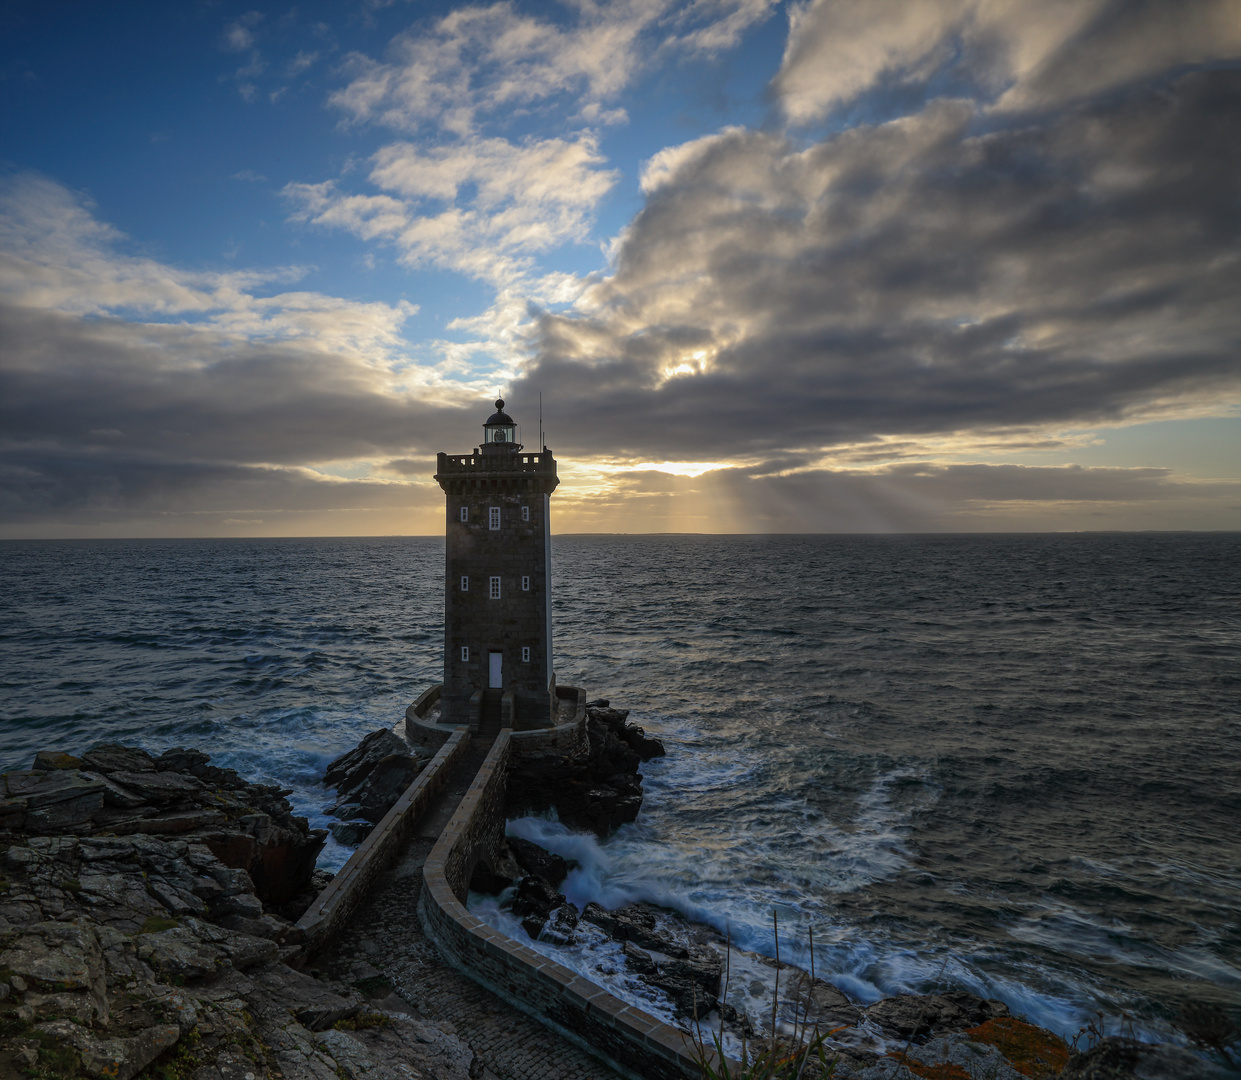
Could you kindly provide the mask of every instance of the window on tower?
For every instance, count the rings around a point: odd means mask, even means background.
[[[530,521],[530,509],[528,505],[523,505],[521,509],[521,517],[523,521]]]
[[[469,516],[469,511],[467,506],[460,506],[460,522],[468,522]]]
[[[469,646],[462,646],[460,650],[461,662],[469,662]]]
[[[498,576],[493,576],[489,578],[489,596],[492,600],[501,598],[501,578]]]
[[[501,512],[501,508],[497,506],[489,507],[489,528],[492,530],[499,530],[501,526],[500,518]]]
[[[523,575],[521,579],[521,586],[523,591],[530,591],[530,575]]]
[[[525,662],[530,662],[531,651],[529,646],[523,646],[521,651],[522,661]]]
[[[469,577],[464,575],[460,579],[460,589],[463,593],[469,590]]]

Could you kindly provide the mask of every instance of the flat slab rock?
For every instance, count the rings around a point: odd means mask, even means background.
[[[177,1075],[193,1080],[374,1080],[486,1080],[470,1048],[452,1032],[402,1011],[369,1005],[355,989],[297,972],[280,960],[297,952],[300,932],[292,921],[265,907],[250,870],[223,861],[212,836],[104,832],[90,817],[69,835],[30,835],[22,823],[44,808],[73,807],[87,790],[95,803],[121,809],[133,797],[147,810],[159,799],[153,820],[204,813],[204,807],[178,807],[182,795],[235,809],[238,832],[228,834],[248,860],[264,838],[299,829],[282,808],[279,790],[246,783],[228,770],[215,770],[198,751],[178,751],[157,759],[131,748],[108,746],[83,756],[40,754],[40,769],[0,777],[0,789],[12,811],[0,817],[0,991],[0,1072],[7,1077],[11,1066],[37,1076],[43,1054],[71,1052],[81,1075],[107,1080],[132,1080],[144,1071],[155,1076],[176,1058]]]

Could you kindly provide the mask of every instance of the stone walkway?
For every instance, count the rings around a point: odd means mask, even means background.
[[[475,742],[394,863],[376,882],[369,900],[355,913],[349,928],[312,966],[383,996],[377,976],[382,975],[414,1013],[443,1026],[449,1023],[495,1080],[622,1080],[615,1071],[445,964],[421,930],[416,913],[424,861],[464,795],[490,747],[490,740]]]

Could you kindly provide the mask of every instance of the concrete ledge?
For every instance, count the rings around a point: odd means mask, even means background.
[[[427,936],[452,966],[633,1080],[682,1080],[699,1077],[688,1036],[617,998],[571,970],[492,929],[464,908],[472,869],[498,839],[504,827],[504,787],[508,760],[518,739],[543,732],[514,733],[502,730],[458,809],[424,864],[424,883],[418,903],[418,917]]]
[[[469,732],[463,727],[454,730],[435,755],[366,838],[298,922],[306,937],[299,956],[304,959],[321,949],[340,929],[345,921],[362,900],[368,888],[406,840],[413,826],[443,785],[455,763],[464,755],[469,743]]]

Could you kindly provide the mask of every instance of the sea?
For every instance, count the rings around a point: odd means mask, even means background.
[[[963,989],[1005,1001],[1013,1011],[1071,1038],[1087,1027],[1146,1038],[1175,1037],[1176,1014],[1189,1001],[1241,1008],[1241,533],[837,536],[578,535],[553,537],[554,653],[558,680],[609,701],[666,744],[667,756],[643,765],[645,798],[639,818],[604,841],[571,832],[552,818],[523,819],[508,827],[577,861],[564,891],[575,904],[651,902],[715,927],[741,949],[807,964],[812,941],[817,974],[864,1002],[895,993]],[[193,745],[253,779],[291,788],[293,805],[321,828],[332,796],[320,783],[325,764],[373,730],[393,725],[442,668],[443,539],[371,538],[0,542],[0,770],[25,768],[40,748],[78,752],[106,740],[161,750]],[[319,863],[337,869],[351,852],[330,841]]]

